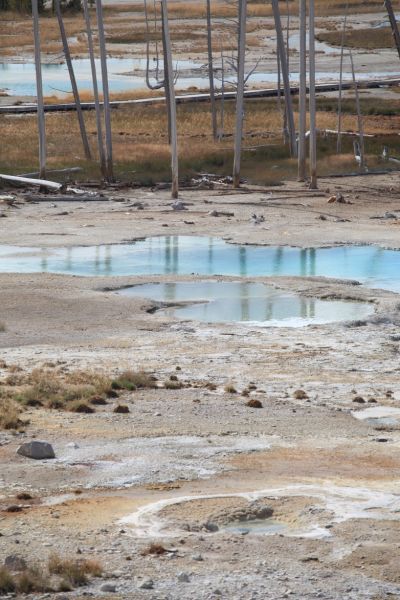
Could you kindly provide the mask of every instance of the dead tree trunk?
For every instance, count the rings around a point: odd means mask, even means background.
[[[237,74],[236,119],[233,174],[233,188],[239,188],[240,184],[240,177],[241,155],[243,130],[244,110],[245,60],[246,29],[247,7],[247,0],[238,0],[239,19],[238,34],[238,51]]]
[[[172,198],[177,198],[179,193],[178,174],[178,155],[177,132],[176,105],[174,83],[174,78],[169,28],[168,13],[166,0],[161,0],[162,19],[163,29],[163,42],[165,50],[164,59],[164,75],[167,74],[166,84],[168,85],[169,109],[169,117],[171,128],[171,159],[172,181],[172,191],[171,189]]]
[[[393,9],[392,5],[391,0],[383,0],[388,14],[393,36],[399,56],[400,58],[400,36],[395,15]]]
[[[69,74],[72,89],[75,103],[78,121],[85,155],[88,160],[92,158],[84,120],[79,94],[70,53],[69,47],[61,11],[60,0],[55,0],[55,9],[60,31],[64,54]]]
[[[98,146],[99,158],[102,177],[107,178],[107,173],[103,137],[102,116],[98,88],[97,75],[95,61],[93,40],[90,17],[88,5],[88,0],[83,0],[83,5],[86,28],[88,43],[88,47],[91,70],[96,119],[96,123]]]
[[[299,7],[299,93],[299,117],[298,140],[298,181],[305,181],[306,175],[306,139],[305,135],[306,131],[306,104],[307,100],[306,73],[307,68],[306,61],[306,0],[300,0]]]
[[[46,143],[45,120],[44,112],[43,91],[41,63],[40,38],[38,4],[38,0],[32,0],[33,31],[34,35],[35,66],[36,76],[37,100],[38,133],[39,135],[39,168],[40,178],[44,179],[46,175]]]
[[[102,8],[102,0],[96,0],[96,7],[98,31],[102,79],[103,93],[104,119],[105,132],[106,164],[107,180],[110,182],[114,181],[113,161],[112,140],[111,117],[110,103],[108,81],[107,60],[105,38],[103,17]]]
[[[171,107],[170,83],[169,81],[170,77],[173,77],[173,73],[169,71],[167,64],[167,46],[165,26],[164,17],[164,12],[162,12],[162,39],[163,53],[164,75],[164,85],[166,100],[167,112],[168,134],[168,141],[169,145],[172,145],[172,137],[171,114],[172,116]],[[173,85],[173,79],[172,82]]]
[[[310,189],[317,189],[317,159],[316,136],[316,107],[315,84],[315,23],[314,0],[309,0],[309,102],[310,124],[309,149],[310,149]]]
[[[356,107],[357,113],[359,136],[359,164],[360,170],[364,170],[365,166],[365,154],[364,143],[363,122],[361,112],[360,102],[359,97],[358,87],[355,75],[354,65],[352,53],[351,49],[349,49],[350,62],[351,66],[352,74],[352,78],[354,87]]]
[[[339,72],[339,80],[338,103],[338,110],[337,133],[337,153],[339,154],[341,151],[341,137],[342,115],[342,97],[343,75],[343,66],[344,50],[346,31],[347,22],[348,6],[348,2],[346,3],[345,14],[342,28],[341,41],[340,65]]]
[[[212,38],[211,8],[210,0],[206,0],[207,26],[207,38],[208,60],[208,69],[209,83],[210,95],[211,115],[211,119],[212,131],[214,140],[217,140],[218,136],[217,119],[216,107],[215,92],[214,80],[213,61]]]
[[[290,150],[291,156],[296,156],[297,154],[296,134],[294,120],[288,70],[287,65],[287,60],[282,29],[278,0],[272,0],[272,6],[275,24],[277,39],[277,46],[284,88],[286,114],[287,116],[287,124],[289,136]]]
[[[219,139],[222,139],[224,135],[224,128],[225,124],[224,123],[225,117],[224,113],[225,109],[225,67],[223,51],[221,46],[220,55],[221,53],[221,92],[220,115],[220,129],[218,135]]]

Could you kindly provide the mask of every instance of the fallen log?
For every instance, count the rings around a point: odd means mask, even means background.
[[[78,203],[82,202],[109,201],[110,199],[104,196],[84,195],[46,195],[26,194],[24,197],[25,200],[31,202],[78,202]]]
[[[71,167],[69,168],[47,170],[47,174],[51,173],[54,174],[72,173],[83,172],[83,168],[79,167]],[[30,173],[25,173],[18,176],[21,177],[29,177],[27,178],[35,177],[33,178],[39,177],[39,172],[34,172]]]
[[[62,184],[42,179],[37,179],[25,177],[6,175],[0,174],[0,179],[13,183],[25,185],[31,185],[45,188],[53,190],[60,190],[64,184]]]

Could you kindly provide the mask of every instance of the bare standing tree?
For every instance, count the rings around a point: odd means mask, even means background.
[[[177,131],[176,106],[173,69],[169,25],[167,4],[167,0],[161,0],[162,21],[163,43],[165,49],[164,60],[164,71],[167,75],[167,79],[169,103],[169,110],[171,130],[171,159],[172,181],[172,191],[171,189],[172,198],[178,198],[179,189],[178,178],[178,154]]]
[[[275,24],[277,39],[277,47],[283,82],[287,123],[291,156],[296,156],[297,152],[296,133],[295,128],[293,111],[290,87],[287,57],[284,42],[278,0],[272,0],[272,6]]]
[[[310,151],[310,189],[317,189],[317,159],[316,136],[316,108],[315,85],[315,23],[314,0],[309,0],[309,102],[310,124],[309,149]]]
[[[151,83],[150,78],[150,34],[149,19],[146,0],[144,0],[144,6],[146,29],[146,84],[149,89],[153,90],[160,89],[164,87],[167,111],[168,131],[168,141],[171,147],[172,197],[177,198],[179,193],[178,170],[178,151],[176,110],[175,89],[174,87],[176,75],[173,70],[171,46],[167,5],[165,1],[161,0],[161,29],[163,53],[163,79],[160,79],[160,75],[159,58],[157,36],[158,31],[157,26],[157,12],[155,2],[154,5],[154,28],[156,44],[156,58],[155,83]]]
[[[72,89],[76,108],[77,115],[85,156],[89,161],[92,158],[88,139],[81,105],[80,98],[75,76],[68,43],[61,11],[60,0],[55,0],[55,9],[60,31],[64,54],[69,74]]]
[[[307,100],[306,77],[306,22],[307,18],[306,11],[306,0],[300,0],[299,7],[299,117],[298,140],[298,181],[305,181],[306,175],[306,107]]]
[[[106,157],[105,155],[107,179],[110,182],[114,181],[113,155],[112,144],[111,116],[108,79],[107,60],[105,38],[104,25],[102,7],[102,0],[96,0],[96,8],[100,56],[102,78],[103,94],[104,117],[105,135],[105,139]]]
[[[34,35],[35,63],[37,95],[37,111],[38,123],[39,145],[39,178],[44,179],[46,175],[46,143],[45,120],[44,112],[43,89],[41,65],[40,36],[39,21],[38,0],[32,0],[33,31]]]
[[[338,105],[337,137],[337,153],[341,153],[341,136],[342,114],[342,96],[343,74],[343,66],[344,50],[346,31],[347,22],[348,6],[349,5],[348,1],[346,2],[345,13],[342,27],[341,38],[341,51],[340,55],[339,78]]]
[[[245,65],[246,26],[247,14],[247,0],[239,0],[238,4],[239,16],[238,39],[237,79],[236,114],[235,142],[234,149],[233,182],[234,188],[239,188],[240,184],[241,151],[242,147],[244,108]]]
[[[364,143],[363,122],[361,112],[360,102],[357,82],[356,80],[354,66],[353,57],[351,49],[349,49],[349,54],[352,74],[352,78],[354,89],[357,114],[358,123],[359,139],[359,152],[358,156],[359,166],[362,171],[365,167],[365,154]]]
[[[211,120],[212,130],[214,141],[218,138],[217,120],[216,105],[215,97],[214,74],[213,58],[212,39],[212,32],[211,9],[211,4],[210,0],[206,0],[207,29],[207,38],[208,60],[208,65],[209,87],[210,93],[211,115]]]
[[[88,5],[88,0],[83,0],[83,4],[87,35],[89,56],[91,68],[93,91],[95,107],[98,148],[101,172],[103,177],[107,178],[107,172],[104,147],[103,135],[102,118],[98,87],[97,76],[94,53],[94,47],[89,10]]]

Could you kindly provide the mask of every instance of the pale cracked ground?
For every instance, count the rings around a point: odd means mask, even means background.
[[[397,425],[377,429],[351,414],[366,408],[353,402],[355,394],[377,402],[368,406],[400,407],[398,295],[335,281],[290,278],[274,279],[275,285],[313,295],[374,301],[375,315],[361,323],[315,326],[293,329],[175,321],[164,316],[145,312],[151,303],[103,291],[139,281],[157,281],[161,277],[85,278],[54,275],[4,274],[0,276],[1,293],[0,318],[7,330],[0,334],[0,358],[27,371],[50,361],[63,369],[94,369],[114,374],[126,368],[152,370],[162,382],[173,373],[193,384],[204,381],[216,384],[216,390],[193,387],[175,391],[162,389],[123,394],[131,412],[127,415],[113,415],[111,403],[91,416],[31,409],[28,414],[31,423],[24,434],[1,433],[0,560],[12,552],[43,560],[53,552],[97,557],[105,567],[104,579],[95,581],[84,593],[100,598],[99,586],[107,580],[117,585],[110,598],[193,599],[309,598],[346,599],[400,597],[399,541],[400,527],[400,437]],[[0,243],[43,247],[85,244],[116,243],[148,235],[187,234],[223,236],[233,242],[311,246],[362,242],[400,248],[400,220],[369,218],[400,210],[399,175],[320,181],[320,193],[310,193],[293,183],[269,193],[260,189],[249,193],[181,192],[189,210],[181,213],[171,211],[167,192],[119,190],[111,202],[22,204],[2,210],[8,217],[0,219]],[[228,528],[239,510],[250,512],[261,506],[271,506],[277,531],[270,535],[240,534]],[[33,437],[54,443],[57,459],[36,463],[15,455],[18,444]],[[262,401],[263,409],[247,408],[244,396],[224,392],[226,383],[233,383],[239,392],[252,381],[257,388],[251,394]],[[35,499],[19,514],[5,513],[19,491],[29,491]],[[160,557],[140,555],[152,541],[174,550]],[[340,190],[353,204],[326,204],[330,194]],[[252,212],[263,213],[266,222],[256,227],[248,222]],[[212,217],[207,214],[211,209],[234,211],[234,217]],[[309,397],[298,401],[292,393],[301,387]],[[154,589],[139,588],[145,578],[153,579]],[[142,211],[130,206],[138,199],[146,205]],[[209,531],[205,524],[216,521],[220,530]],[[189,582],[177,581],[180,571],[187,573]]]

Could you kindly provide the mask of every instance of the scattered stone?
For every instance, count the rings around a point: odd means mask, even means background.
[[[363,397],[359,396],[355,396],[352,401],[354,402],[352,403],[356,403],[363,404],[365,403],[365,399]]]
[[[200,562],[204,560],[201,554],[196,554],[192,555],[192,560]]]
[[[4,566],[11,571],[15,571],[17,572],[26,570],[27,566],[27,564],[24,558],[20,556],[14,554],[6,557],[4,561]]]
[[[51,444],[47,442],[38,441],[34,440],[23,444],[18,448],[17,452],[19,455],[37,460],[50,459],[55,458],[54,450]]]
[[[253,408],[257,408],[258,409],[263,408],[263,405],[261,401],[257,399],[252,398],[246,402],[246,406]]]
[[[255,225],[265,222],[265,218],[264,215],[259,215],[259,216],[254,213],[254,214],[251,215],[250,222],[251,222]]]
[[[114,593],[116,592],[116,587],[114,584],[106,583],[100,587],[100,590],[101,592]]]
[[[300,558],[300,562],[319,562],[319,558],[317,556],[313,555],[308,555],[310,556],[305,556]]]
[[[216,523],[210,522],[206,522],[204,525],[204,527],[207,531],[212,532],[217,532],[219,529],[218,525]]]
[[[67,448],[78,449],[79,447],[79,445],[75,442],[71,442],[66,445]]]
[[[176,211],[178,211],[187,210],[187,209],[183,202],[178,200],[177,200],[171,204],[171,208]]]
[[[327,220],[327,217],[325,215],[321,214],[317,217],[316,217],[318,220],[325,221]]]
[[[12,513],[22,512],[23,509],[22,506],[16,505],[11,505],[6,508],[5,507],[5,512]]]
[[[154,583],[152,579],[145,579],[140,583],[138,587],[141,589],[153,589],[154,587]]]
[[[177,578],[179,582],[189,583],[190,581],[189,575],[185,572],[180,572],[182,573],[179,573]]]

